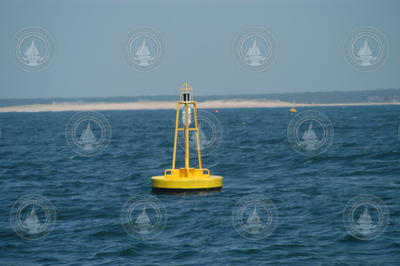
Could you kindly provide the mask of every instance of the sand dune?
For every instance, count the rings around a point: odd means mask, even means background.
[[[151,110],[174,109],[176,108],[176,102],[158,101],[143,101],[141,102],[107,103],[103,102],[93,103],[59,103],[51,104],[29,105],[5,107],[0,107],[0,112],[50,112],[73,111],[94,111],[117,110]],[[209,109],[236,108],[262,108],[291,107],[293,103],[278,101],[268,101],[246,100],[216,100],[212,101],[198,102],[198,108]],[[381,102],[379,103],[361,102],[355,103],[342,103],[320,104],[305,104],[297,103],[295,107],[307,107],[330,106],[363,106],[386,105],[399,105],[400,102]]]

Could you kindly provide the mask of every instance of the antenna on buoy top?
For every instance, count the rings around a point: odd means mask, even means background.
[[[201,147],[199,133],[199,126],[197,112],[197,106],[194,100],[192,87],[186,82],[180,89],[180,101],[177,103],[176,114],[174,144],[172,163],[171,169],[166,169],[163,176],[154,176],[151,178],[153,191],[157,192],[168,191],[179,191],[208,190],[221,190],[223,183],[223,178],[220,176],[214,176],[210,175],[210,170],[202,167]],[[177,147],[180,130],[184,132],[184,168],[176,169]],[[198,168],[191,168],[190,163],[190,150],[189,139],[191,130],[192,132],[193,130],[196,138],[196,144],[198,164]],[[181,106],[182,108],[182,127],[179,126],[180,114]],[[194,119],[194,123],[192,123],[191,110],[193,110]]]

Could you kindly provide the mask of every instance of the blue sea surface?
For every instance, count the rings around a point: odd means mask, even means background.
[[[151,194],[150,176],[163,174],[163,170],[171,167],[175,111],[109,111],[101,112],[108,120],[112,128],[112,140],[106,150],[94,156],[84,157],[77,155],[66,142],[65,127],[74,112],[0,113],[0,265],[243,265],[400,265],[400,143],[398,134],[400,106],[374,106],[370,107],[340,107],[312,108],[328,116],[334,128],[333,143],[324,154],[313,156],[304,156],[294,151],[287,141],[287,126],[294,115],[285,108],[261,109],[222,109],[213,113],[221,122],[223,130],[222,142],[213,152],[204,156],[204,167],[210,166],[211,173],[224,176],[224,191],[195,195],[156,195],[164,205],[167,213],[166,228],[155,239],[139,240],[128,235],[121,224],[121,211],[125,202],[134,196]],[[361,240],[348,233],[343,223],[343,212],[350,199],[361,194],[374,195],[382,200],[390,212],[390,222],[383,235],[371,240]],[[56,209],[57,219],[53,230],[46,236],[37,240],[24,239],[14,232],[10,223],[10,214],[13,204],[26,194],[39,194],[50,200]],[[250,241],[237,232],[232,223],[232,211],[238,200],[245,196],[258,194],[269,198],[276,206],[279,218],[276,229],[266,238],[256,241]],[[311,108],[299,108],[300,112]]]

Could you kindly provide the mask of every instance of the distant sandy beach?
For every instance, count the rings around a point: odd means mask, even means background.
[[[96,111],[119,110],[151,110],[174,109],[176,108],[176,102],[158,101],[142,101],[140,102],[106,103],[105,102],[91,103],[61,103],[32,105],[27,105],[4,107],[0,107],[0,113],[11,112],[51,112],[74,111]],[[240,100],[214,100],[212,101],[198,102],[198,108],[207,109],[239,108],[269,108],[286,107],[288,108],[293,106],[293,104],[289,102],[275,101]],[[374,103],[370,102],[357,102],[355,103],[337,103],[315,104],[306,104],[296,103],[295,107],[311,107],[334,106],[368,106],[391,105],[400,105],[400,102],[378,102]]]

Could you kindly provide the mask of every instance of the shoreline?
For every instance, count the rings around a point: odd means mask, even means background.
[[[75,103],[65,102],[67,103],[43,104],[0,107],[0,113],[19,112],[53,112],[76,111],[89,111],[134,110],[161,110],[176,109],[176,102],[162,101],[142,101],[140,102],[129,102],[115,103],[111,102]],[[199,109],[213,109],[236,108],[289,108],[294,106],[291,102],[275,101],[240,100],[213,100],[211,101],[198,102],[197,104]],[[297,103],[294,107],[323,107],[346,106],[372,106],[395,105],[400,105],[400,102],[355,102],[353,103],[329,103],[307,104]]]

